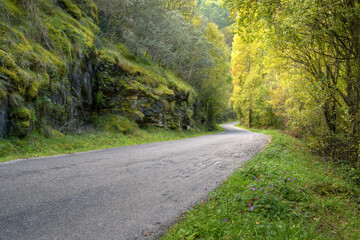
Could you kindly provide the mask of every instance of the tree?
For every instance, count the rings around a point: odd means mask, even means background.
[[[360,6],[359,1],[334,1],[330,0],[320,1],[313,0],[307,1],[284,0],[274,1],[267,1],[263,0],[257,1],[240,0],[236,1],[226,0],[228,6],[236,8],[238,12],[237,24],[239,33],[248,35],[250,41],[256,38],[256,31],[262,28],[267,29],[266,40],[273,49],[280,48],[282,57],[286,57],[292,61],[293,66],[306,73],[300,81],[304,81],[308,94],[312,97],[323,114],[324,123],[328,132],[326,150],[335,158],[345,158],[350,162],[354,164],[359,161],[360,119],[360,33]]]

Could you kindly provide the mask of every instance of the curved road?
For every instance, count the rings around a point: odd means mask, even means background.
[[[212,190],[216,187],[216,181],[222,182],[235,171],[243,162],[264,148],[269,141],[269,137],[233,127],[233,123],[222,125],[227,130],[223,133],[182,140],[131,146],[52,157],[21,160],[0,164],[0,239],[117,239],[153,239],[162,234],[167,227],[175,222],[188,208],[207,196],[205,189]]]

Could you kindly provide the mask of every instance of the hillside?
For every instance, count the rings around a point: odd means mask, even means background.
[[[98,25],[99,19],[98,9],[92,0],[34,0],[30,1],[14,0],[0,1],[0,136],[17,136],[22,137],[37,129],[49,135],[74,131],[98,116],[110,113],[119,114],[142,125],[147,125],[174,128],[186,128],[193,123],[194,105],[197,94],[195,89],[180,79],[171,71],[161,67],[145,56],[134,56],[122,43],[115,43],[101,36]]]

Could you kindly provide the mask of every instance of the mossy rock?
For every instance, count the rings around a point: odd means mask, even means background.
[[[171,129],[178,129],[180,127],[179,122],[177,119],[173,119],[173,118],[169,120],[168,123],[168,127]]]
[[[63,8],[72,16],[76,19],[78,20],[82,18],[82,13],[81,9],[76,6],[78,5],[76,5],[69,0],[58,0],[58,4]]]
[[[4,67],[0,67],[0,79],[2,79],[9,82],[10,83],[14,86],[21,87],[17,90],[20,90],[22,85],[23,85],[23,80],[20,76],[19,78],[18,72],[14,69],[10,70],[9,69]]]
[[[55,27],[54,25],[49,22],[45,22],[49,35],[50,38],[55,47],[56,51],[68,57],[70,57],[72,54],[73,48],[71,43],[64,32],[60,29]]]
[[[15,62],[14,61],[9,55],[9,54],[5,52],[0,49],[0,66],[3,66],[7,68],[15,68],[16,66]]]
[[[191,119],[194,114],[193,110],[189,109],[187,109],[186,112],[187,117],[190,119]]]
[[[29,100],[33,99],[38,95],[40,84],[38,81],[35,81],[31,83],[27,90],[27,96]]]
[[[29,109],[25,107],[20,107],[16,109],[13,113],[13,115],[15,115],[17,119],[26,120],[31,120],[31,114]]]
[[[168,111],[172,108],[170,108],[170,104],[167,100],[163,99],[160,100],[163,106],[164,110],[164,111]]]
[[[13,110],[11,114],[12,118],[12,133],[14,136],[23,137],[30,131],[31,125],[31,120],[32,120],[30,111],[28,108],[24,107],[19,107],[14,110]]]
[[[47,26],[52,25],[54,29],[58,29],[55,31],[61,31],[66,36],[67,40],[74,44],[74,50],[76,50],[76,46],[78,48],[76,52],[88,53],[94,49],[95,37],[94,33],[88,28],[67,14],[62,12],[57,12],[57,16],[47,19],[48,23]],[[50,37],[54,38],[57,36],[52,36]],[[66,41],[61,41],[64,42]]]
[[[92,22],[94,21],[89,18],[82,18],[80,21],[80,22],[84,27],[88,29],[95,34],[98,34],[100,31],[99,27],[95,24]]]
[[[166,86],[164,85],[159,85],[158,87],[153,90],[154,94],[162,96],[160,95],[166,95],[170,96],[174,95],[174,92]]]
[[[15,0],[11,1],[12,0],[6,0],[8,1],[4,1],[6,6],[6,10],[10,13],[15,17],[19,17],[23,14],[19,7],[18,8],[18,4],[19,0]]]
[[[42,127],[40,131],[46,138],[54,138],[63,137],[64,135],[64,134],[58,131],[51,127],[46,125],[47,126]]]
[[[14,28],[11,27],[5,24],[0,22],[0,46],[1,44],[20,43],[25,44],[29,44],[28,40],[25,38],[24,34]]]
[[[92,18],[97,24],[98,22],[98,9],[95,3],[91,0],[75,0],[75,3],[76,1],[78,7],[88,16]]]
[[[17,124],[19,129],[24,129],[22,128],[26,129],[30,128],[31,124],[32,123],[28,120],[29,121],[18,121]]]
[[[93,125],[96,129],[103,130],[110,132],[119,132],[124,133],[126,134],[134,131],[138,129],[138,125],[134,122],[123,116],[116,114],[107,114],[109,115],[98,116],[94,116],[90,119]]]
[[[0,101],[7,97],[7,92],[5,90],[1,89],[0,90]]]

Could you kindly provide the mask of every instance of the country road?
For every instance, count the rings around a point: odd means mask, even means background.
[[[12,161],[0,164],[0,239],[87,239],[118,240],[153,239],[159,236],[191,206],[208,196],[205,188],[212,190],[217,186],[216,181],[222,182],[235,171],[245,160],[250,158],[266,146],[270,137],[233,127],[234,123],[223,125],[225,132],[217,134],[175,141],[146,144],[51,157]]]

